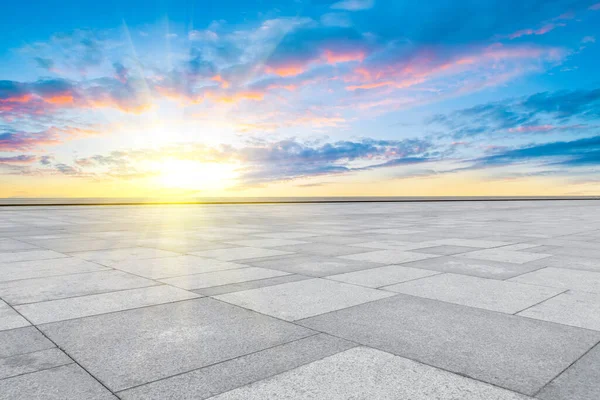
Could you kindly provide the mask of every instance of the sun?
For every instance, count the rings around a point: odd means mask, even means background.
[[[238,175],[236,165],[210,162],[201,162],[189,160],[168,159],[158,163],[156,167],[158,182],[160,186],[166,188],[208,191],[215,191],[225,189],[234,185]]]

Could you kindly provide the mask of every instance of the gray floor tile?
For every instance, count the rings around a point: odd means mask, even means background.
[[[299,400],[318,399],[338,400],[353,399],[368,399],[393,400],[400,399],[423,400],[437,399],[488,400],[525,400],[526,397],[497,387],[460,376],[377,350],[363,347],[357,347],[298,368],[214,397],[211,400],[237,400],[295,399]]]
[[[600,331],[600,293],[577,292],[569,291],[565,293],[550,299],[540,304],[530,308],[518,314],[526,317],[590,329],[596,330]]]
[[[6,263],[10,263],[22,261],[45,260],[58,258],[67,257],[67,255],[53,251],[49,250],[25,250],[27,251],[9,252],[0,252],[0,264]]]
[[[512,314],[534,305],[561,293],[563,289],[550,288],[469,276],[452,274],[443,274],[417,280],[383,287],[382,289],[400,293],[474,307]]]
[[[362,249],[345,245],[322,243],[307,243],[305,244],[301,244],[277,247],[278,249],[296,253],[316,255],[318,256],[331,257],[359,253],[365,251]]]
[[[581,358],[572,366],[545,387],[536,397],[543,400],[596,400],[600,398],[600,345],[597,346]]]
[[[119,290],[151,286],[159,284],[157,282],[119,271],[110,270],[104,271],[30,279],[0,283],[0,296],[7,302],[12,305],[53,300],[70,297],[109,292]]]
[[[46,338],[34,327],[26,327],[9,330],[0,331],[0,342],[3,346],[0,346],[0,358],[5,357],[9,357],[38,351],[48,349],[55,347],[53,343]]]
[[[284,239],[278,238],[261,238],[259,239],[249,239],[227,242],[233,245],[250,247],[265,248],[294,245],[299,244],[303,244],[307,242],[299,240]]]
[[[332,280],[349,283],[357,285],[375,288],[429,276],[439,274],[438,272],[427,270],[406,267],[399,265],[390,265],[371,269],[347,273],[329,276],[327,278]]]
[[[302,281],[283,284],[251,290],[220,295],[215,297],[220,300],[282,319],[292,321],[317,315],[371,301],[388,297],[394,294],[372,289],[316,278]]]
[[[444,369],[526,394],[533,394],[588,350],[600,340],[600,333],[473,308],[400,294],[396,296],[296,322],[302,325]]]
[[[464,253],[477,250],[477,248],[471,247],[458,246],[448,245],[442,245],[438,246],[421,248],[415,251],[422,253],[440,255],[452,255],[457,254]]]
[[[165,285],[134,289],[70,298],[16,306],[17,310],[35,324],[40,324],[89,316],[172,302],[201,297],[194,293]]]
[[[24,279],[38,278],[61,275],[90,272],[99,271],[109,269],[101,265],[76,258],[70,257],[66,258],[59,258],[46,260],[24,261],[4,264],[0,262],[0,282]]]
[[[192,237],[167,237],[163,238],[148,238],[135,240],[136,246],[148,247],[171,251],[181,253],[188,253],[198,251],[229,248],[236,246],[230,244],[207,241]]]
[[[281,256],[289,254],[293,254],[291,252],[278,250],[248,247],[236,247],[234,248],[222,249],[194,252],[190,253],[190,254],[202,257],[218,259],[224,261],[231,261],[269,257]]]
[[[468,247],[483,248],[491,248],[504,246],[512,244],[509,242],[496,241],[472,239],[448,238],[446,239],[440,239],[432,241],[437,245],[456,246]]]
[[[347,260],[335,257],[327,257],[312,255],[293,255],[286,257],[282,257],[274,259],[254,261],[247,263],[254,266],[274,269],[287,272],[307,275],[315,277],[319,277],[373,268],[381,266],[381,264],[358,261]]]
[[[596,272],[600,272],[600,261],[594,258],[574,257],[556,255],[551,257],[546,258],[528,263],[527,265],[535,265],[541,267],[553,267],[558,268],[587,270]]]
[[[0,299],[0,331],[28,326],[31,324],[15,311],[7,304]]]
[[[156,249],[137,247],[130,248],[126,248],[103,250],[80,252],[74,252],[70,253],[71,256],[80,258],[85,260],[92,261],[105,265],[111,266],[113,264],[126,260],[138,260],[154,258],[178,256],[179,253]]]
[[[77,365],[72,364],[10,378],[0,381],[0,399],[5,400],[30,400],[34,399],[55,400],[116,400],[116,398],[98,382]]]
[[[589,292],[600,293],[600,272],[593,272],[589,271],[555,268],[550,267],[542,269],[510,279],[511,281],[543,286]]]
[[[255,267],[247,267],[245,268],[233,269],[221,271],[209,272],[200,274],[180,276],[180,277],[170,278],[159,280],[162,282],[188,290],[207,288],[211,287],[256,280],[288,275],[290,273]]]
[[[378,250],[380,251],[366,252],[352,255],[342,256],[339,258],[350,260],[371,262],[383,264],[395,264],[408,262],[437,257],[436,255],[432,255],[398,250]]]
[[[128,260],[112,264],[113,268],[151,279],[157,279],[174,277],[209,272],[242,268],[246,265],[236,263],[198,257],[189,255],[187,256],[167,257],[141,260]]]
[[[0,380],[7,378],[65,365],[74,362],[67,355],[57,348],[50,349],[24,354],[11,356],[6,358],[0,358]]]
[[[532,265],[532,263],[522,264],[507,263],[485,260],[481,260],[452,256],[447,256],[416,261],[402,264],[409,267],[432,270],[442,272],[454,273],[493,279],[506,279],[529,272],[542,268],[540,265]]]
[[[237,283],[235,283],[207,288],[194,290],[194,292],[205,296],[215,296],[221,294],[230,293],[264,287],[278,285],[283,283],[294,282],[309,279],[311,277],[295,274],[288,274],[290,275],[277,276],[272,278],[268,278]]]
[[[118,391],[271,347],[312,335],[313,331],[207,298],[192,300],[42,325],[41,329],[54,341],[74,358],[87,370],[114,390]]]
[[[161,400],[165,399],[192,400],[201,400],[274,375],[287,371],[350,348],[355,347],[352,343],[323,334],[312,336],[241,357],[218,364],[121,392],[118,395],[125,400]]]
[[[550,254],[530,253],[523,251],[516,251],[504,250],[501,248],[496,248],[492,249],[487,249],[466,253],[459,255],[462,257],[486,260],[522,264],[536,260],[537,260],[552,256]]]
[[[9,238],[0,238],[0,252],[8,252],[28,250],[35,249],[38,247],[37,246],[17,240]]]
[[[315,233],[296,231],[290,231],[288,232],[285,231],[281,232],[276,232],[262,233],[254,234],[253,236],[266,238],[287,239],[301,239],[319,235],[319,232]]]

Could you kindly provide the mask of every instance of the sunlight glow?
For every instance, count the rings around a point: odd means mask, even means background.
[[[166,188],[187,189],[206,191],[223,189],[235,185],[235,181],[238,176],[236,165],[215,163],[206,163],[190,160],[168,159],[157,164],[158,180],[157,184],[162,187]]]

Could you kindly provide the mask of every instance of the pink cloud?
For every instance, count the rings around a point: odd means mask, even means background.
[[[511,39],[515,39],[523,36],[534,35],[543,35],[553,30],[558,27],[562,27],[566,25],[563,23],[554,24],[556,23],[550,23],[545,25],[538,29],[526,29],[520,30],[508,36]]]

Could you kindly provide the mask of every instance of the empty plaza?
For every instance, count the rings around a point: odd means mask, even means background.
[[[237,204],[104,206],[48,206],[0,207],[0,399],[114,399],[137,400],[200,399],[223,400],[279,399],[502,400],[598,400],[600,394],[600,202],[592,200],[534,201],[357,202],[301,204]]]

